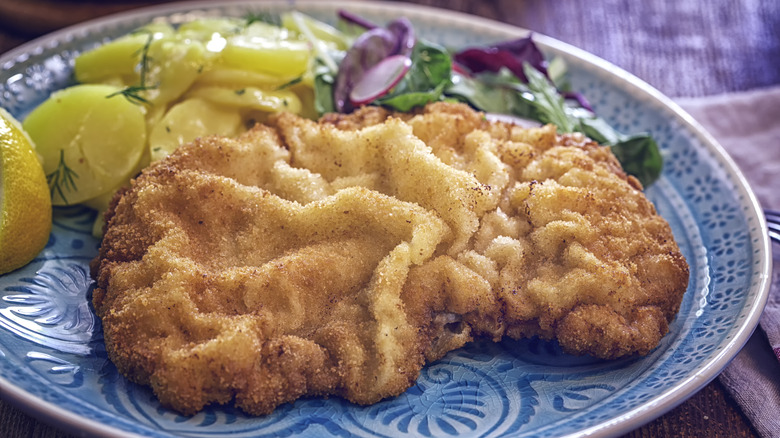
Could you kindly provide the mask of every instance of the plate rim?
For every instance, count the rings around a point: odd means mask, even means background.
[[[489,26],[500,32],[521,36],[533,33],[535,41],[545,47],[582,61],[582,66],[604,74],[627,91],[640,93],[673,116],[696,137],[702,147],[706,148],[733,181],[735,192],[745,198],[743,212],[753,214],[747,220],[754,219],[759,230],[766,230],[766,222],[758,199],[738,166],[716,139],[674,101],[640,78],[602,58],[560,40],[510,24],[463,12],[404,2],[343,0],[337,5],[328,6],[332,9],[353,7],[385,13],[412,13],[470,25]],[[632,430],[662,415],[682,403],[714,379],[742,349],[755,330],[768,298],[772,275],[771,241],[766,233],[762,232],[757,246],[761,262],[757,269],[758,282],[754,301],[746,304],[750,309],[735,334],[713,358],[705,363],[699,371],[644,403],[608,421],[598,424],[567,436],[613,436]],[[96,18],[72,25],[36,38],[0,55],[0,72],[4,72],[14,65],[25,63],[32,56],[42,53],[56,43],[78,39],[80,33],[136,19],[201,9],[223,9],[239,6],[288,6],[292,8],[299,6],[323,7],[323,2],[315,0],[229,0],[215,3],[207,0],[191,0],[141,7]],[[101,436],[140,436],[80,415],[33,395],[0,376],[0,397],[36,418],[64,430]]]
[[[758,326],[760,317],[768,300],[773,268],[771,240],[766,232],[761,232],[761,238],[757,245],[761,249],[760,281],[755,301],[750,304],[751,309],[734,337],[726,343],[725,347],[697,372],[652,400],[629,411],[614,420],[622,422],[611,427],[611,422],[603,423],[566,436],[595,436],[599,432],[609,432],[610,436],[628,432],[659,417],[685,401],[717,377],[740,352],[752,335]],[[696,136],[702,146],[708,149],[723,166],[723,168],[735,181],[734,189],[748,200],[744,203],[750,205],[753,216],[745,219],[755,219],[759,230],[766,230],[767,226],[762,207],[746,178],[736,163],[717,139],[677,103],[654,87],[635,75],[597,56],[562,41],[540,34],[534,35],[536,41],[584,61],[584,65],[610,73],[624,85],[646,94],[651,99],[665,108]]]

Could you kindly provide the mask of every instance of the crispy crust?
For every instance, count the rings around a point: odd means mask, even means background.
[[[92,267],[97,284],[92,301],[103,324],[108,355],[127,378],[152,387],[162,403],[188,415],[208,404],[232,402],[250,414],[268,414],[280,404],[305,396],[335,395],[363,405],[402,393],[414,382],[422,366],[477,337],[557,339],[566,352],[610,358],[647,353],[656,347],[677,312],[688,281],[688,269],[668,226],[645,197],[637,180],[624,174],[610,150],[577,135],[557,135],[552,125],[530,130],[490,121],[461,104],[430,104],[421,114],[401,115],[371,107],[347,116],[331,115],[316,123],[286,113],[236,139],[213,137],[198,140],[144,171],[129,190],[118,193],[108,212],[105,238]]]

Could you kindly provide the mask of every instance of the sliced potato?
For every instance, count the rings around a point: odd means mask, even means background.
[[[254,87],[246,87],[239,89],[232,89],[221,87],[197,87],[188,93],[188,97],[199,97],[221,105],[248,110],[260,110],[268,112],[276,112],[289,111],[297,114],[301,112],[302,104],[300,98],[292,91],[286,89],[280,90],[265,90]]]
[[[30,113],[24,121],[23,126],[35,143],[39,154],[43,157],[44,172],[48,175],[59,175],[60,181],[53,191],[52,204],[57,205],[76,204],[103,194],[116,187],[132,173],[141,158],[146,142],[146,129],[143,110],[116,93],[121,89],[111,86],[90,84],[73,86],[57,92]]]
[[[240,116],[237,111],[225,108],[200,98],[193,98],[174,105],[152,129],[149,138],[149,148],[152,161],[157,161],[167,156],[181,145],[203,136],[216,134],[230,136],[239,133],[243,126]]]

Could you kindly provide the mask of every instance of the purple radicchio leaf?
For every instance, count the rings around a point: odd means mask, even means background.
[[[348,112],[354,109],[349,98],[350,92],[366,72],[385,58],[396,55],[410,56],[414,47],[415,41],[414,29],[408,19],[402,17],[389,23],[386,28],[377,27],[369,30],[359,36],[344,58],[340,65],[334,89],[334,104],[337,112]]]
[[[497,72],[503,67],[507,68],[520,80],[527,83],[528,79],[523,71],[523,64],[526,62],[547,76],[546,62],[543,54],[533,41],[531,35],[527,37],[503,42],[491,46],[465,49],[455,54],[454,60],[474,74],[486,71]]]
[[[578,92],[572,92],[568,91],[570,92],[565,92],[561,93],[564,99],[576,101],[582,108],[586,109],[591,112],[595,112],[586,97],[582,93]]]

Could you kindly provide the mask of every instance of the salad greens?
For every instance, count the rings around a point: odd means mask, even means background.
[[[528,86],[534,97],[534,103],[538,111],[540,121],[554,124],[566,132],[581,132],[598,143],[610,146],[613,153],[620,162],[626,172],[636,177],[644,186],[648,186],[660,176],[663,160],[655,140],[647,134],[637,134],[629,136],[620,133],[615,130],[602,119],[597,117],[594,113],[582,107],[574,108],[567,106],[550,81],[538,71],[526,64],[525,73],[529,80]]]
[[[314,60],[312,72],[314,80],[314,106],[316,111],[320,115],[331,112],[336,112],[336,106],[334,98],[334,91],[338,69],[335,70],[327,64],[318,59]],[[346,53],[342,52],[340,53],[331,53],[331,58],[340,63]]]
[[[457,63],[467,68],[471,73],[476,74],[484,72],[496,72],[504,68],[508,70],[522,82],[528,82],[525,72],[524,64],[529,64],[544,75],[548,75],[547,66],[547,61],[543,54],[530,37],[526,37],[508,41],[485,47],[467,48],[456,53],[455,58]]]
[[[410,69],[397,85],[384,96],[379,98],[376,102],[381,105],[388,106],[399,111],[406,112],[417,106],[422,106],[442,99],[444,90],[450,80],[452,60],[449,53],[444,48],[428,42],[419,41],[414,47],[411,57],[412,63]]]
[[[370,103],[405,112],[431,102],[449,100],[464,102],[481,111],[515,116],[556,125],[561,133],[580,132],[601,144],[609,146],[627,173],[634,175],[646,188],[659,177],[663,162],[656,142],[647,134],[624,135],[595,114],[584,96],[567,89],[564,65],[559,62],[548,62],[530,36],[485,47],[469,48],[452,53],[443,47],[416,37],[411,23],[403,18],[391,22],[385,27],[380,27],[363,18],[340,10],[339,17],[352,29],[363,29],[340,62],[336,72],[318,63],[313,68],[317,109],[321,114],[328,111],[350,112],[359,104],[349,100],[350,92],[373,66],[390,56],[405,55],[411,57],[411,66],[398,83],[377,82],[376,99]]]
[[[364,75],[373,67],[386,58],[397,55],[410,56],[415,49],[416,41],[413,28],[410,22],[404,18],[400,18],[389,23],[386,28],[378,27],[373,27],[357,37],[339,65],[333,95],[336,111],[341,112],[349,112],[357,106],[348,98],[350,93]]]

